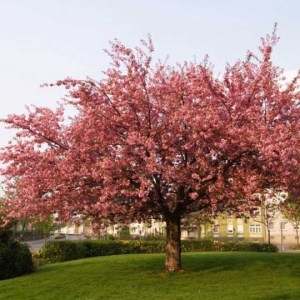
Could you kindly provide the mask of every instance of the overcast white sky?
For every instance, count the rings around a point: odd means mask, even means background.
[[[0,96],[1,102],[0,119],[11,113],[19,113],[24,111],[24,106],[30,104],[54,107],[57,101],[66,93],[62,90],[54,88],[40,88],[40,83],[51,82],[67,77],[82,78],[89,76],[96,79],[101,77],[101,70],[108,66],[109,60],[102,50],[108,47],[108,42],[116,37],[127,45],[134,46],[149,33],[152,35],[156,50],[155,56],[163,59],[170,54],[170,62],[190,60],[195,56],[200,60],[208,53],[217,72],[223,69],[226,62],[233,62],[238,58],[243,58],[247,49],[253,50],[257,48],[261,36],[271,32],[275,22],[279,23],[278,35],[282,38],[273,55],[273,62],[287,70],[299,69],[300,37],[300,1],[296,0],[146,0],[42,0],[0,0]],[[11,134],[1,126],[0,131],[0,146],[5,145]]]

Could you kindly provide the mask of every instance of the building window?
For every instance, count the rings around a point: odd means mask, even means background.
[[[213,233],[219,233],[219,225],[213,225]]]
[[[244,230],[243,225],[243,224],[238,224],[237,227],[237,233],[239,234],[243,234],[243,230],[244,232],[243,228]]]
[[[253,234],[260,234],[261,232],[261,225],[259,224],[254,224],[250,225],[250,233]]]
[[[269,224],[269,228],[270,230],[274,230],[275,228],[274,222],[270,222]]]
[[[228,224],[227,227],[227,232],[231,234],[233,233],[233,225],[232,224]]]
[[[280,225],[281,227],[279,228],[283,229],[287,229],[285,228],[286,226],[286,222],[281,222]]]

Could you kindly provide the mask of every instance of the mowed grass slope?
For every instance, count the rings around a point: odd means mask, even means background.
[[[281,254],[229,252],[231,253],[183,253],[183,262],[185,271],[177,274],[168,274],[163,271],[164,254],[156,254],[124,255],[92,258],[48,265],[39,267],[35,273],[17,278],[0,281],[0,299],[96,299],[196,299],[300,299],[300,254]]]

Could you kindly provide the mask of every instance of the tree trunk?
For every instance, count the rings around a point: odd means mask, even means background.
[[[168,272],[176,272],[181,270],[181,234],[180,221],[180,217],[176,216],[169,216],[167,217],[166,218],[166,222],[167,240],[166,251],[165,270]]]
[[[201,223],[199,223],[198,226],[198,239],[201,240],[202,230]]]

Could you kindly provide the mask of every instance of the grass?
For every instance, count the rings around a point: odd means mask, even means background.
[[[263,300],[270,299],[300,299],[300,254],[238,253],[183,253],[184,272],[176,274],[168,274],[162,271],[164,255],[158,254],[125,255],[98,257],[48,265],[38,267],[35,273],[17,278],[0,281],[0,299],[44,299],[53,299],[57,300],[64,299],[141,299],[145,300],[156,299],[242,299],[259,299]]]

